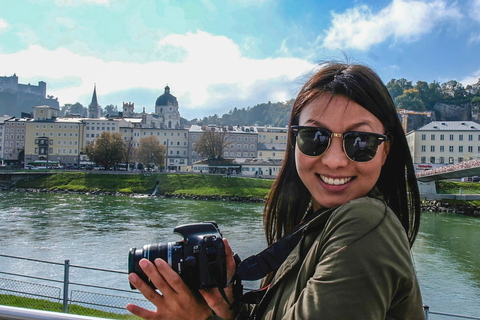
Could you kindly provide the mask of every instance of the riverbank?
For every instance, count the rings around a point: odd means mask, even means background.
[[[272,185],[272,180],[249,178],[234,176],[199,174],[168,174],[160,173],[148,175],[138,174],[113,174],[78,172],[62,172],[17,182],[10,190],[19,191],[54,193],[85,194],[127,196],[162,196],[171,198],[230,201],[257,202],[264,201]]]

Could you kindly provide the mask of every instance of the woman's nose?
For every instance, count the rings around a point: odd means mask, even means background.
[[[347,166],[349,162],[349,160],[345,153],[343,149],[343,141],[342,137],[336,137],[332,136],[329,148],[326,151],[321,157],[321,160],[323,164],[331,168],[335,168]]]

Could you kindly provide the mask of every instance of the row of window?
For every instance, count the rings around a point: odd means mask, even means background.
[[[467,135],[468,141],[472,141],[474,140],[474,136],[473,134],[469,134]],[[464,134],[458,134],[458,141],[464,141]],[[455,135],[453,134],[449,134],[449,141],[455,141]],[[427,138],[427,134],[422,134],[421,136],[421,140],[425,142]],[[436,139],[436,134],[431,134],[430,136],[430,140],[433,141],[437,140]],[[440,134],[439,137],[441,141],[444,141],[445,139],[445,134]],[[477,139],[479,142],[480,140],[480,134],[478,134]]]
[[[474,152],[474,147],[472,146],[467,146],[467,152],[471,153]],[[465,152],[464,146],[458,146],[458,152],[460,153]],[[430,145],[430,152],[436,152],[436,146],[432,145],[431,147]],[[448,148],[448,152],[455,152],[454,147],[455,146],[449,146]],[[421,152],[426,152],[427,148],[427,146],[423,145],[421,147]],[[445,152],[445,146],[439,146],[439,152]],[[477,146],[477,152],[480,153],[480,146]]]
[[[429,163],[436,164],[434,163],[445,164],[445,159],[444,157],[440,157],[438,158],[438,162],[436,162],[436,157],[432,157],[429,157]],[[426,163],[428,157],[422,156],[420,160],[421,163]],[[454,164],[454,157],[449,157],[448,160],[448,164]],[[458,157],[458,163],[464,162],[463,161],[463,157]]]
[[[64,154],[77,155],[78,153],[78,149],[66,148],[58,148],[54,150],[54,148],[49,148],[48,153],[53,155],[55,150],[56,154]],[[45,148],[35,148],[35,154],[46,155],[47,149]]]

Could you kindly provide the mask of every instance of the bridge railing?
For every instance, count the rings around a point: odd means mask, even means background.
[[[471,160],[462,162],[457,164],[447,165],[433,169],[420,171],[416,173],[416,177],[418,178],[437,174],[445,173],[467,169],[475,168],[476,167],[480,167],[480,159],[474,159],[476,160]]]

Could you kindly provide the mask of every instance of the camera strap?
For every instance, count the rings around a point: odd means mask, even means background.
[[[255,255],[249,257],[244,260],[238,265],[236,274],[243,280],[256,280],[261,279],[273,271],[277,270],[296,246],[298,245],[309,222],[318,217],[319,220],[315,222],[315,229],[319,228],[320,226],[322,230],[330,216],[331,211],[327,209],[327,212],[316,212],[308,216],[295,228],[288,234],[261,252]]]

